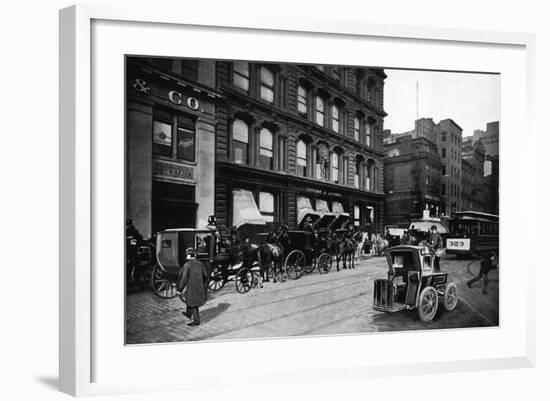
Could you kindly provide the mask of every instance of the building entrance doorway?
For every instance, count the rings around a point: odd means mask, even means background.
[[[174,228],[195,228],[197,215],[197,205],[195,202],[195,188],[189,185],[160,182],[153,182],[152,205],[152,228],[154,233],[165,229]]]

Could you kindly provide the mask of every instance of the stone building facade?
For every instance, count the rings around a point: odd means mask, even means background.
[[[475,140],[473,136],[463,138],[462,153],[462,164],[466,175],[463,179],[462,196],[463,200],[462,205],[462,210],[470,210],[484,212],[489,212],[488,208],[489,204],[488,199],[489,194],[487,192],[484,180],[485,149],[483,143],[479,140]]]
[[[180,227],[203,227],[207,224],[208,216],[214,214],[214,171],[216,115],[216,104],[221,96],[215,89],[215,62],[208,60],[196,60],[136,57],[127,57],[126,65],[126,217],[133,220],[134,225],[145,238],[160,229]]]
[[[419,219],[427,215],[431,217],[439,217],[442,203],[441,192],[441,171],[443,165],[435,143],[422,136],[414,138],[410,135],[405,135],[385,144],[384,147],[387,154],[384,170],[384,185],[387,196],[386,201],[386,207],[385,224],[394,226],[407,227],[412,219]]]
[[[384,80],[386,76],[382,70],[356,67],[260,63],[244,61],[217,61],[216,66],[216,88],[224,97],[217,109],[215,195],[215,213],[219,223],[229,226],[239,225],[243,208],[255,208],[268,225],[285,222],[293,229],[300,228],[304,211],[309,209],[322,213],[348,213],[356,226],[364,226],[375,231],[381,231],[384,201],[382,129],[385,113],[383,109]]]

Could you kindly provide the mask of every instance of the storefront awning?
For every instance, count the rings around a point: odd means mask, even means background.
[[[240,189],[240,190],[233,190],[233,225],[237,228],[245,224],[260,225],[265,225],[265,220],[260,213],[253,196],[252,192],[250,191]]]
[[[305,197],[297,197],[297,206],[298,214],[297,219],[298,224],[302,223],[306,216],[311,216],[314,221],[320,217],[320,213],[316,212],[312,207],[309,198]]]
[[[318,199],[316,201],[316,211],[320,213],[321,216],[319,220],[315,222],[315,226],[320,228],[324,228],[329,226],[333,222],[336,217],[336,214],[331,212],[330,211],[326,200]]]
[[[328,228],[340,229],[341,228],[346,224],[349,219],[350,214],[345,212],[341,203],[335,200],[332,204],[332,209],[336,216],[336,218],[329,224]]]

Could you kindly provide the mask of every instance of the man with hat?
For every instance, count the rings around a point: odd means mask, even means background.
[[[434,272],[440,272],[440,264],[441,250],[443,247],[443,243],[441,235],[437,231],[437,227],[432,224],[428,240],[428,244],[431,252],[434,256]]]
[[[315,235],[315,230],[312,223],[312,219],[311,216],[308,215],[306,218],[303,229],[303,231],[309,232]]]
[[[206,303],[206,297],[208,278],[208,274],[202,263],[196,260],[196,250],[189,247],[186,251],[187,262],[183,266],[178,284],[178,291],[182,292],[180,298],[186,303],[186,311],[182,313],[187,317],[194,319],[187,326],[196,326],[200,325],[199,307]]]

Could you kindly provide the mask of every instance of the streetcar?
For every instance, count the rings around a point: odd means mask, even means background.
[[[449,222],[450,229],[445,242],[446,253],[460,256],[464,255],[473,256],[479,256],[493,251],[498,253],[499,245],[499,216],[497,215],[472,211],[463,211],[459,212],[455,212]]]

